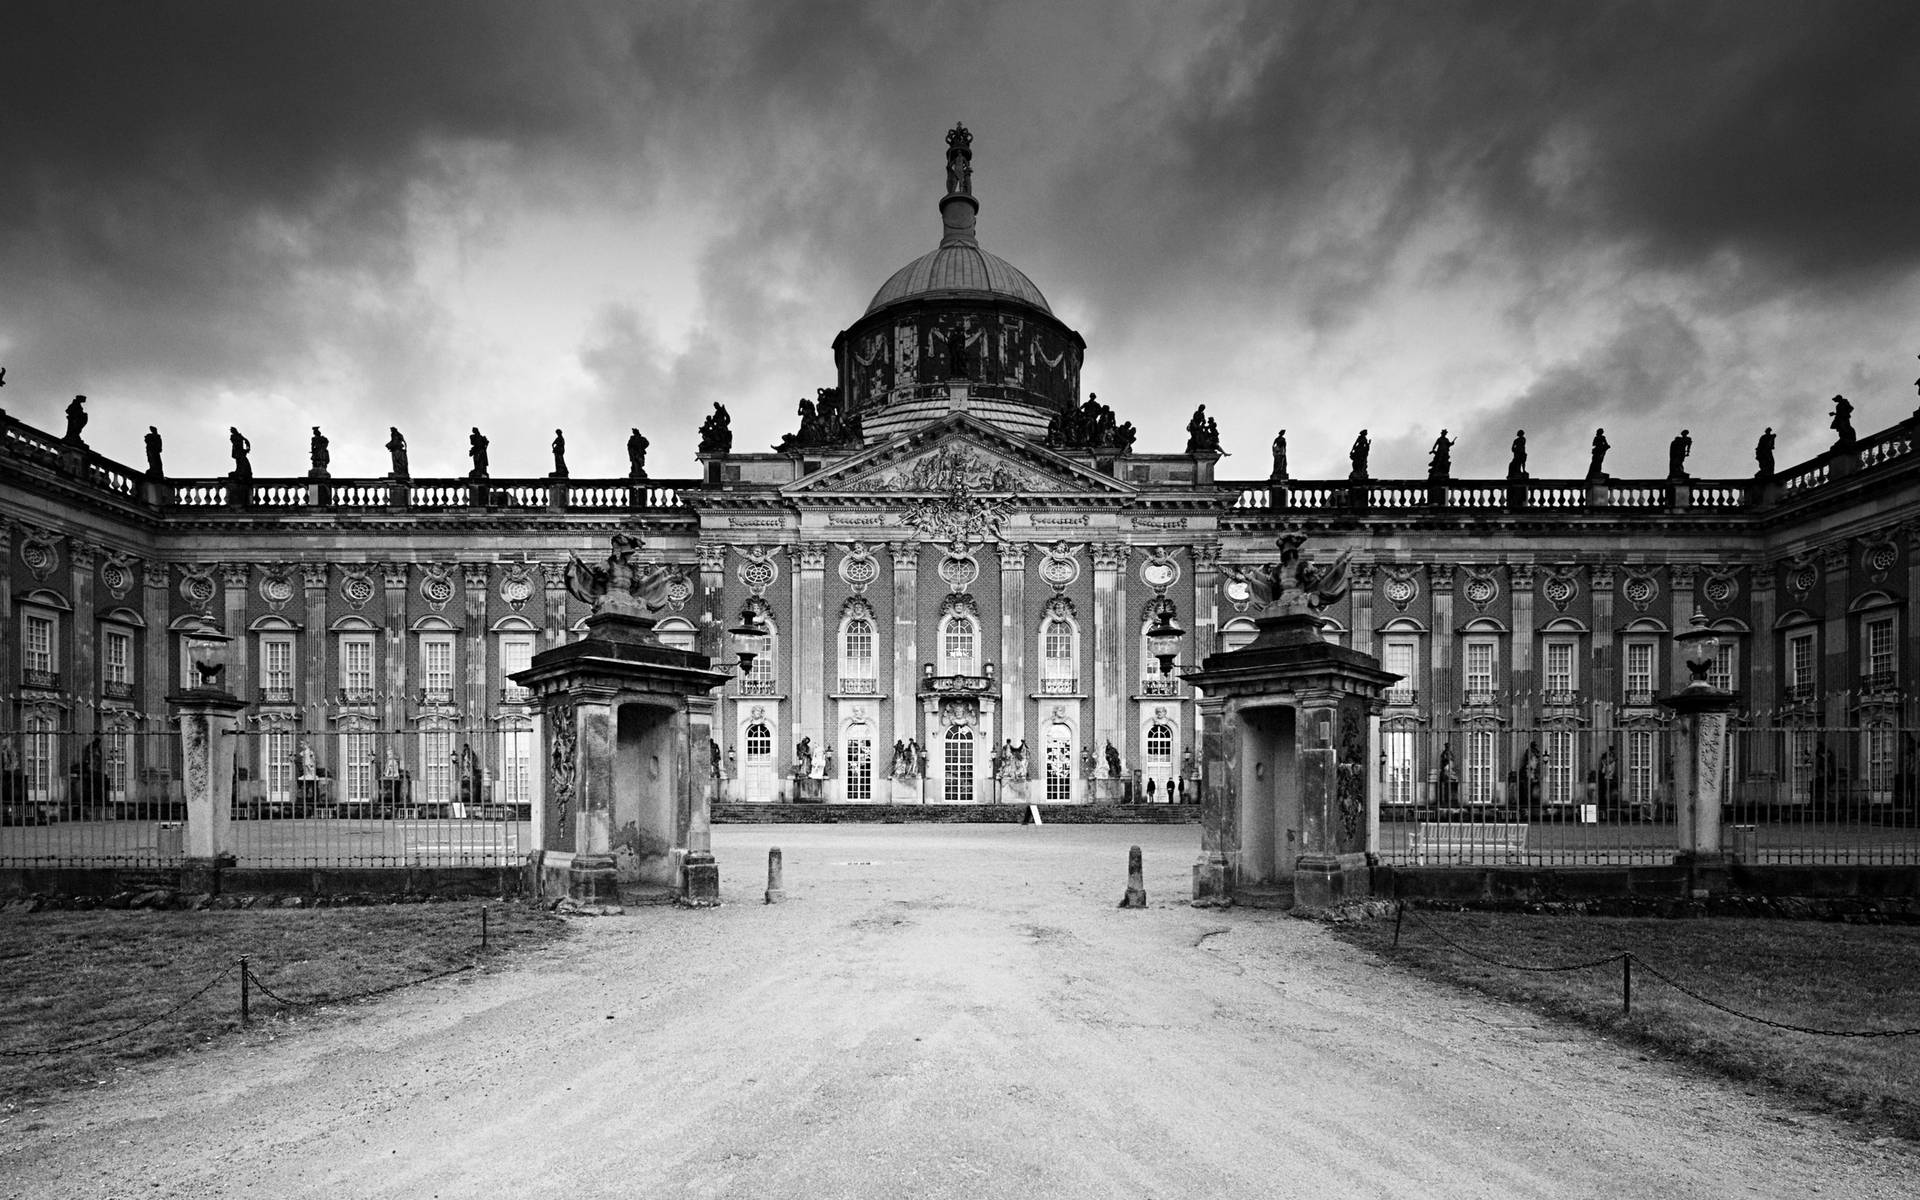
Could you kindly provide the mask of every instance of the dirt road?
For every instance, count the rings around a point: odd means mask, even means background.
[[[1913,1196],[1917,1161],[1901,1147],[1871,1147],[1861,1133],[1680,1072],[1582,1032],[1401,975],[1355,954],[1314,925],[1267,913],[1187,908],[1192,828],[728,827],[714,831],[727,906],[713,911],[653,910],[583,922],[578,936],[515,968],[399,993],[368,1014],[258,1045],[221,1048],[35,1115],[40,1127],[0,1126],[0,1193],[25,1197],[431,1196],[704,1197],[1256,1197]],[[1145,847],[1149,909],[1120,911],[1128,843]],[[788,902],[761,905],[767,846],[784,848]]]

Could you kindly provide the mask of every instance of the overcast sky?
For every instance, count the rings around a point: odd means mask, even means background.
[[[1761,427],[1777,428],[1783,466],[1825,448],[1830,397],[1847,394],[1863,434],[1909,416],[1920,371],[1920,3],[1160,3],[687,3],[683,4],[11,2],[0,59],[0,408],[58,434],[71,395],[89,395],[89,444],[137,466],[147,424],[161,428],[171,475],[224,473],[229,424],[251,437],[257,476],[304,474],[310,425],[326,429],[336,475],[384,474],[387,425],[407,434],[415,475],[465,473],[468,426],[490,435],[495,476],[545,474],[554,426],[566,428],[575,476],[624,474],[627,428],[648,434],[655,477],[692,475],[697,424],[716,399],[732,410],[737,449],[759,449],[793,427],[795,401],[835,382],[830,345],[891,271],[937,244],[946,129],[962,120],[972,129],[981,244],[1023,269],[1088,345],[1083,385],[1140,428],[1142,451],[1180,451],[1192,407],[1206,403],[1231,451],[1222,476],[1265,476],[1273,431],[1288,428],[1295,476],[1344,475],[1354,433],[1370,427],[1376,476],[1419,475],[1441,426],[1454,435],[1456,475],[1502,474],[1515,429],[1527,429],[1535,476],[1580,475],[1594,427],[1606,426],[1616,475],[1664,474],[1668,440],[1690,427],[1696,475],[1749,475]]]

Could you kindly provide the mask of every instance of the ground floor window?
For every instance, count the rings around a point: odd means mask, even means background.
[[[1656,779],[1656,737],[1652,730],[1630,730],[1626,735],[1626,766],[1625,773],[1626,801],[1636,805],[1650,805],[1654,803]]]
[[[268,731],[264,739],[264,760],[262,768],[268,798],[275,802],[285,802],[291,799],[292,794],[294,738],[291,731],[283,729]]]
[[[1497,765],[1495,733],[1489,731],[1468,732],[1466,739],[1467,759],[1467,798],[1468,803],[1489,804],[1495,800],[1495,780]]]
[[[845,799],[852,801],[871,801],[873,792],[872,739],[868,726],[861,724],[849,728],[845,748]]]
[[[344,783],[344,799],[356,802],[370,802],[373,795],[373,781],[377,773],[377,752],[374,735],[363,731],[351,731],[343,735],[341,749],[342,756],[341,773]]]
[[[1066,725],[1057,723],[1051,726],[1046,743],[1045,780],[1045,798],[1049,801],[1065,802],[1071,800],[1073,759],[1071,730]]]
[[[1394,805],[1411,805],[1416,803],[1416,775],[1415,735],[1412,730],[1382,730],[1382,750],[1385,760],[1384,766],[1385,802]]]
[[[1870,802],[1883,803],[1892,800],[1896,767],[1896,745],[1895,730],[1887,726],[1873,726],[1866,729],[1863,739],[1864,743],[1865,781]]]
[[[945,775],[942,798],[948,803],[971,803],[974,799],[974,734],[967,726],[957,724],[948,728],[944,742],[944,760]]]
[[[36,715],[26,718],[24,754],[23,762],[29,795],[35,802],[48,803],[54,799],[54,780],[56,776],[55,738],[53,721],[48,717]]]
[[[420,776],[424,785],[424,799],[427,803],[442,804],[451,802],[453,795],[453,731],[444,727],[429,727],[422,730],[420,736],[421,770]]]
[[[125,803],[129,798],[129,785],[134,769],[133,735],[124,729],[109,730],[103,737],[103,768],[106,776],[109,798],[116,803]]]
[[[500,738],[500,775],[504,804],[527,805],[532,802],[532,762],[534,751],[532,730],[528,729],[511,729],[502,731]]]
[[[1544,760],[1542,767],[1546,803],[1569,804],[1574,802],[1578,760],[1577,736],[1572,730],[1553,730],[1546,733],[1544,741]]]
[[[1812,798],[1812,786],[1816,753],[1816,736],[1812,729],[1799,728],[1787,730],[1787,761],[1790,795],[1795,803],[1808,803]]]

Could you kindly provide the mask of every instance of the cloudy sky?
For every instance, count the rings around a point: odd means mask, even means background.
[[[834,381],[830,344],[893,269],[936,245],[946,129],[959,119],[973,130],[981,244],[1024,269],[1089,345],[1083,384],[1142,429],[1141,449],[1179,451],[1192,406],[1206,402],[1234,454],[1223,475],[1265,475],[1273,430],[1288,428],[1295,475],[1343,475],[1355,431],[1371,428],[1375,475],[1419,475],[1441,426],[1457,437],[1456,474],[1501,474],[1515,428],[1527,429],[1536,476],[1580,474],[1594,426],[1607,426],[1615,474],[1663,474],[1668,439],[1690,427],[1697,475],[1746,475],[1761,427],[1778,428],[1782,465],[1824,448],[1830,397],[1850,396],[1863,434],[1913,412],[1920,327],[1920,4],[1890,3],[1403,3],[1125,2],[489,3],[11,2],[0,79],[0,408],[58,434],[69,397],[89,394],[91,445],[135,465],[146,425],[161,428],[171,475],[224,473],[228,424],[249,434],[258,476],[303,474],[309,425],[326,428],[336,475],[384,473],[387,425],[407,433],[415,475],[465,473],[468,425],[490,434],[495,475],[545,474],[553,426],[567,429],[574,475],[623,474],[629,426],[651,437],[653,475],[691,475],[698,422],[717,399],[733,412],[737,448],[758,448],[793,427],[795,401]]]

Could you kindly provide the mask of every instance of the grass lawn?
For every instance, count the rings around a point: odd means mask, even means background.
[[[253,988],[250,1007],[253,1030],[284,1028],[284,1021],[337,1012],[378,999],[354,1000],[346,997],[497,958],[565,935],[564,921],[538,910],[493,902],[488,904],[489,953],[480,955],[480,901],[386,906],[194,911],[106,910],[0,914],[0,1114],[8,1114],[67,1089],[100,1086],[141,1063],[199,1048],[241,1030],[238,957],[248,955],[253,976],[290,1001],[333,1001],[290,1009]]]
[[[1780,1087],[1806,1102],[1843,1111],[1880,1131],[1920,1140],[1920,1037],[1836,1037],[1785,1031],[1715,1010],[1653,976],[1655,970],[1696,993],[1738,1011],[1792,1026],[1846,1031],[1920,1028],[1920,927],[1738,919],[1630,919],[1482,912],[1444,912],[1409,908],[1395,950],[1392,918],[1336,927],[1339,936],[1411,969],[1596,1027],[1739,1079]],[[1533,967],[1587,962],[1620,952],[1633,953],[1631,1011],[1624,1014],[1621,964],[1543,974],[1494,965],[1480,956]]]

